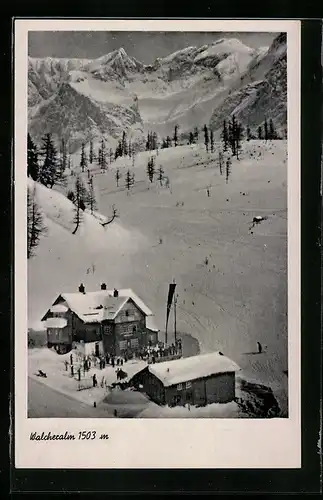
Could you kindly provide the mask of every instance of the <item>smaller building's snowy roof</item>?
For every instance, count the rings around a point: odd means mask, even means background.
[[[48,328],[57,328],[61,329],[67,326],[67,320],[64,318],[58,318],[52,317],[54,318],[48,318],[45,323],[45,327]]]
[[[67,307],[63,304],[55,304],[57,305],[53,305],[50,309],[50,312],[55,313],[66,313],[68,311],[68,307]]]
[[[163,384],[166,387],[177,384],[222,373],[235,372],[240,370],[240,367],[232,360],[218,352],[211,353],[188,357],[175,360],[167,361],[149,365],[148,370],[158,378]]]

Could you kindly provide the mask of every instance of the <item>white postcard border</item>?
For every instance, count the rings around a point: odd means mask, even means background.
[[[83,20],[15,19],[15,62],[15,143],[15,168],[14,172],[15,192],[15,326],[15,467],[20,468],[232,468],[299,468],[301,464],[300,389],[300,42],[300,21],[272,20],[237,21],[227,20]],[[77,30],[146,31],[215,31],[287,32],[288,102],[288,301],[289,373],[289,418],[281,419],[62,419],[27,419],[27,296],[26,219],[26,192],[27,178],[26,157],[27,109],[28,31],[63,31]],[[30,432],[49,432],[55,433],[71,432],[75,434],[83,430],[95,430],[99,433],[108,433],[111,439],[104,441],[30,441]]]

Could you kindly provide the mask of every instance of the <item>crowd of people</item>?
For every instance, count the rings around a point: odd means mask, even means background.
[[[83,355],[78,352],[71,352],[69,361],[66,359],[64,363],[66,371],[70,370],[72,377],[77,376],[78,381],[81,381],[82,375],[85,376],[92,366],[101,370],[102,370],[108,365],[112,367],[112,368],[117,367],[117,375],[123,374],[124,373],[121,367],[132,357],[152,363],[159,362],[162,358],[166,359],[170,357],[181,356],[182,354],[182,343],[180,338],[170,345],[166,345],[160,341],[156,346],[147,346],[146,348],[138,350],[132,355],[130,353],[124,352],[122,356],[116,356],[108,354],[98,356],[92,355]],[[95,374],[92,376],[93,380],[93,387],[97,387],[97,379]],[[121,379],[122,377],[118,376],[116,377]]]
[[[139,351],[138,354],[139,359],[147,361],[151,363],[155,363],[157,359],[164,358],[168,358],[174,356],[182,356],[182,345],[181,338],[170,345],[166,345],[160,341],[155,347],[148,347]]]
[[[66,359],[65,362],[66,371],[68,370],[68,366],[70,366],[72,376],[77,372],[88,372],[92,366],[101,368],[100,370],[105,369],[106,365],[110,365],[114,368],[116,366],[122,366],[124,362],[128,360],[127,356],[121,357],[122,356],[117,357],[109,355],[109,354],[97,356],[91,355],[82,355],[71,353],[69,363]]]

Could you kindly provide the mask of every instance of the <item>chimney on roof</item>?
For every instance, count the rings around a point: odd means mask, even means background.
[[[101,286],[101,290],[106,290],[107,288],[107,287],[106,283],[102,283]]]
[[[117,289],[114,289],[113,295],[114,297],[118,297],[119,295],[119,293]]]
[[[85,288],[82,282],[79,287],[79,292],[85,294]]]

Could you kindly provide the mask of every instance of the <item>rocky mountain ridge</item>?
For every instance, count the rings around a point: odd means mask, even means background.
[[[287,66],[286,61],[287,46],[285,34],[279,34],[269,48],[252,49],[237,39],[220,39],[213,43],[199,47],[191,46],[175,52],[163,58],[159,58],[151,65],[144,64],[128,54],[121,48],[94,60],[85,59],[29,58],[28,80],[29,131],[38,141],[45,132],[51,132],[57,138],[64,138],[70,142],[74,151],[78,150],[82,142],[103,137],[113,147],[124,129],[134,142],[142,143],[147,130],[154,130],[161,136],[172,134],[174,125],[178,123],[181,133],[186,133],[195,126],[202,127],[206,122],[216,131],[220,129],[223,119],[235,114],[246,125],[257,127],[267,117],[272,117],[278,129],[286,131]]]

